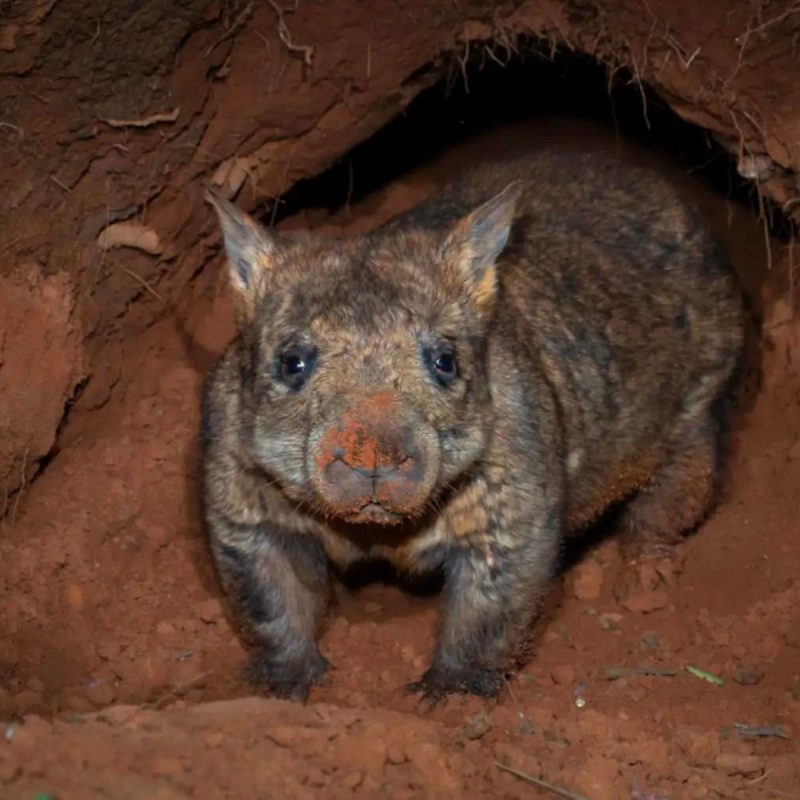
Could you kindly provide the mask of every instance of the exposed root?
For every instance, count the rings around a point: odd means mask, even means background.
[[[17,135],[20,142],[24,137],[24,130],[18,126],[8,122],[0,120],[0,129],[6,129],[14,131]]]
[[[130,127],[143,128],[163,123],[174,123],[178,118],[181,109],[177,107],[172,110],[173,111],[156,113],[140,119],[120,119],[108,118],[100,120],[111,127],[118,128]]]
[[[632,61],[633,79],[639,90],[642,102],[642,110],[646,126],[648,130],[651,130],[651,126],[648,114],[647,98],[643,83],[636,60],[634,58]]]
[[[295,0],[295,4],[293,9],[285,9],[280,7],[275,0],[267,0],[268,4],[272,7],[276,14],[278,19],[278,35],[281,41],[291,54],[300,56],[306,68],[310,68],[313,62],[314,48],[312,45],[302,45],[295,42],[285,20],[285,13],[294,13],[297,9],[299,0]]]
[[[60,188],[67,193],[71,193],[71,189],[67,186],[54,175],[51,175],[49,179],[52,182]]]
[[[152,255],[159,255],[162,251],[162,246],[158,234],[152,229],[135,222],[122,222],[109,225],[103,229],[97,238],[96,243],[100,249],[105,250],[122,247],[127,247],[137,249]]]
[[[754,16],[760,18],[761,6],[757,7],[755,14],[751,17],[744,32],[738,36],[734,40],[739,46],[737,61],[734,69],[725,82],[726,87],[737,77],[744,63],[745,54],[752,37],[763,33],[770,28],[779,24],[795,14],[800,13],[800,2],[794,2],[790,7],[774,17],[753,27]]]
[[[30,445],[27,445],[23,453],[23,457],[20,470],[20,486],[17,492],[14,505],[11,516],[13,523],[16,519],[19,504],[27,486],[27,476],[28,460],[30,453]]]
[[[495,760],[495,766],[499,769],[560,797],[567,798],[567,800],[589,800],[585,796],[579,795],[524,772],[513,768],[499,762]]]
[[[138,282],[147,291],[160,302],[163,304],[165,302],[163,297],[156,291],[148,281],[133,271],[125,267],[121,267],[121,270]]]
[[[292,147],[285,162],[281,178],[281,182],[277,194],[274,199],[274,203],[272,208],[270,225],[274,227],[279,206],[282,201],[281,198],[287,188],[287,180],[293,157],[298,143],[296,141]]]
[[[204,54],[206,58],[212,53],[214,49],[234,35],[241,25],[245,22],[252,12],[253,8],[252,0],[245,7],[228,28],[224,34],[211,45],[207,49]]]

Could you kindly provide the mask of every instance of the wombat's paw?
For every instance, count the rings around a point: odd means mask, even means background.
[[[427,670],[419,680],[408,685],[405,690],[410,693],[419,693],[426,702],[433,704],[440,702],[449,694],[469,694],[485,697],[496,697],[505,685],[505,676],[502,671],[489,667],[446,667],[434,665]]]
[[[680,545],[656,541],[641,540],[628,543],[621,550],[623,561],[622,568],[615,582],[614,592],[617,599],[621,601],[630,596],[653,591],[664,585],[671,585],[684,566],[685,553]]]
[[[631,537],[631,539],[622,539],[620,551],[624,562],[640,563],[665,561],[680,562],[682,551],[679,543],[674,543],[656,539],[650,539],[643,537]]]
[[[274,697],[303,701],[307,699],[312,685],[321,685],[331,664],[315,649],[304,658],[287,661],[262,650],[256,652],[251,659],[249,670],[249,677],[253,682],[266,687]]]

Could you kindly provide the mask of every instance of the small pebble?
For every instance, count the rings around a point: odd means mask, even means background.
[[[360,786],[364,779],[364,774],[360,771],[355,771],[346,775],[343,780],[343,785],[350,789],[354,790]]]
[[[619,623],[624,617],[620,614],[615,612],[608,612],[598,615],[598,621],[604,630],[619,630]]]
[[[568,664],[562,664],[555,667],[551,671],[551,677],[556,684],[563,685],[574,683],[575,678],[575,670],[573,666]]]
[[[164,526],[152,524],[149,524],[146,529],[146,534],[149,540],[155,544],[160,546],[166,544],[171,538],[173,534],[171,530]]]
[[[64,707],[72,711],[80,713],[86,713],[94,710],[93,707],[86,697],[84,697],[76,693],[70,693],[65,696],[62,702]]]
[[[195,610],[198,617],[205,623],[213,623],[222,617],[222,608],[218,599],[214,598],[210,598],[195,605]]]
[[[0,784],[11,783],[18,775],[22,773],[22,767],[14,761],[10,760],[0,760]]]
[[[20,692],[15,695],[13,701],[13,705],[15,712],[22,715],[30,713],[34,710],[38,710],[44,701],[42,693],[28,689]]]
[[[527,735],[535,733],[536,729],[535,723],[533,721],[529,716],[520,713],[519,732]]]
[[[72,610],[77,611],[82,610],[85,604],[85,596],[82,587],[76,583],[69,583],[65,590],[65,595],[67,603]]]
[[[86,694],[91,703],[98,707],[104,707],[110,705],[114,700],[116,695],[114,687],[107,681],[103,680],[92,684],[86,689]]]
[[[481,738],[491,731],[492,727],[492,721],[486,714],[481,713],[472,717],[467,723],[464,728],[464,735],[471,740],[476,740]]]
[[[156,627],[156,636],[162,643],[169,644],[173,643],[176,639],[177,633],[175,626],[170,622],[161,620]]]
[[[355,691],[347,694],[347,700],[350,705],[360,708],[365,708],[369,706],[369,702],[367,696],[363,692]]]
[[[184,772],[184,767],[181,761],[176,758],[156,758],[152,764],[152,770],[156,775],[164,777],[173,777],[179,775]]]
[[[620,604],[629,611],[639,613],[650,613],[666,606],[668,602],[668,595],[662,590],[653,590],[651,591],[638,592],[623,599]]]
[[[661,644],[660,634],[656,631],[645,631],[640,638],[640,645],[642,649],[649,650],[655,650],[659,648]]]
[[[756,685],[761,682],[764,676],[764,672],[753,664],[740,664],[735,667],[733,674],[733,680],[738,684],[746,686]]]
[[[401,648],[400,652],[400,656],[403,661],[407,663],[412,664],[417,655],[416,651],[411,645],[406,645]]]
[[[737,775],[748,776],[756,774],[762,771],[763,767],[763,761],[759,756],[747,754],[735,753],[720,753],[715,760],[715,766],[730,775]]]
[[[593,559],[589,559],[576,567],[574,571],[573,594],[578,600],[588,601],[599,599],[602,590],[603,580],[603,569],[602,565]]]
[[[386,758],[387,762],[394,765],[403,764],[406,760],[406,756],[401,746],[396,743],[387,745]]]

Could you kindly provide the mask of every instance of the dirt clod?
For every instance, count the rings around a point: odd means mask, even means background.
[[[219,620],[223,614],[221,603],[216,598],[212,598],[198,604],[196,607],[197,616],[205,623],[213,623]]]
[[[108,706],[114,701],[116,694],[114,687],[107,681],[98,681],[93,683],[87,688],[86,693],[89,700],[95,707],[100,708]]]
[[[589,559],[584,563],[580,564],[574,571],[572,590],[574,596],[579,600],[588,601],[599,599],[602,589],[604,572],[603,565],[593,559]]]
[[[576,672],[574,667],[569,664],[559,664],[551,670],[551,676],[556,684],[563,685],[567,685],[572,684],[575,680]]]
[[[758,756],[750,754],[734,753],[720,753],[715,760],[715,766],[730,775],[735,775],[752,776],[759,773],[763,770],[763,759]]]
[[[764,677],[764,671],[756,665],[750,664],[738,664],[733,671],[733,680],[737,683],[744,686],[754,686],[760,683]]]
[[[629,611],[645,614],[653,612],[665,607],[669,603],[669,598],[667,594],[664,590],[653,590],[636,593],[621,599],[620,604]]]
[[[594,756],[588,760],[580,767],[574,780],[574,785],[577,791],[595,800],[614,800],[619,797],[620,786],[618,785],[619,765],[617,761],[600,756]]]
[[[467,739],[474,740],[480,739],[492,730],[493,725],[491,719],[485,713],[481,713],[472,717],[464,727],[464,734]]]
[[[700,765],[713,764],[719,754],[720,745],[718,733],[711,731],[681,731],[677,738],[678,744],[690,763]]]

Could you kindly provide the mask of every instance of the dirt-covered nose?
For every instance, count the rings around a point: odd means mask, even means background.
[[[319,487],[328,505],[345,516],[357,515],[365,506],[378,506],[393,514],[406,514],[414,511],[425,501],[427,492],[423,485],[424,469],[422,449],[416,444],[413,428],[402,419],[402,412],[392,393],[380,393],[367,396],[351,404],[321,435],[315,458]]]

